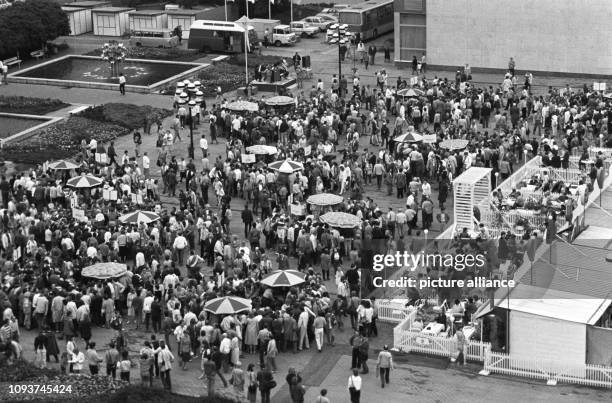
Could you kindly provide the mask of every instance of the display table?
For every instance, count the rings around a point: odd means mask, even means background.
[[[444,325],[436,322],[430,322],[420,333],[424,334],[436,336],[443,332],[444,330]]]

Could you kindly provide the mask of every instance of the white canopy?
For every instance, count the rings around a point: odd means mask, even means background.
[[[510,291],[509,299],[504,296],[495,299],[495,307],[551,318],[590,325],[595,324],[612,302],[610,299],[592,298],[587,296],[522,284],[520,284]],[[490,304],[482,305],[475,317],[483,317],[491,311]],[[497,294],[501,294],[503,290],[499,289]]]

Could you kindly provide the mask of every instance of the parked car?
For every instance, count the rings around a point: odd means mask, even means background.
[[[173,35],[172,31],[168,29],[161,30],[139,31],[132,31],[129,41],[130,46],[142,47],[150,47],[169,48],[176,47],[179,43],[178,36]]]
[[[291,27],[287,25],[278,25],[273,28],[272,34],[272,42],[276,47],[280,47],[282,45],[292,45],[297,42],[297,38],[296,34],[291,31]]]
[[[323,19],[332,23],[338,23],[338,18],[330,14],[326,14],[320,13],[316,15],[316,17],[320,17]]]
[[[340,9],[346,8],[349,6],[346,4],[337,4],[332,8],[324,8],[321,12],[320,14],[325,14],[335,16],[337,19],[339,12]]]
[[[306,22],[302,21],[296,21],[290,23],[291,31],[297,35],[304,37],[313,37],[317,35],[320,31],[318,27],[313,26]]]
[[[321,17],[315,16],[309,16],[311,17],[306,17],[301,20],[319,28],[320,31],[322,32],[326,31],[329,26],[332,25],[332,22],[325,20]]]

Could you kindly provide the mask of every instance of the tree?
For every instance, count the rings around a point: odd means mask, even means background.
[[[4,57],[14,57],[18,53],[22,56],[41,48],[43,44],[60,36],[70,34],[68,17],[59,4],[51,0],[28,0],[24,2],[18,2],[0,11],[0,55]]]

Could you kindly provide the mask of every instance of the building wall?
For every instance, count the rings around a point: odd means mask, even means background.
[[[612,1],[606,0],[427,0],[427,49],[428,63],[437,65],[458,66],[467,63],[474,67],[506,69],[510,57],[514,57],[517,70],[563,72],[589,74],[612,74],[612,44],[609,40],[612,34]]]
[[[538,360],[546,362],[560,362],[568,364],[586,364],[586,325],[515,311],[510,311],[510,332],[509,351],[511,356],[518,359],[533,360]]]

